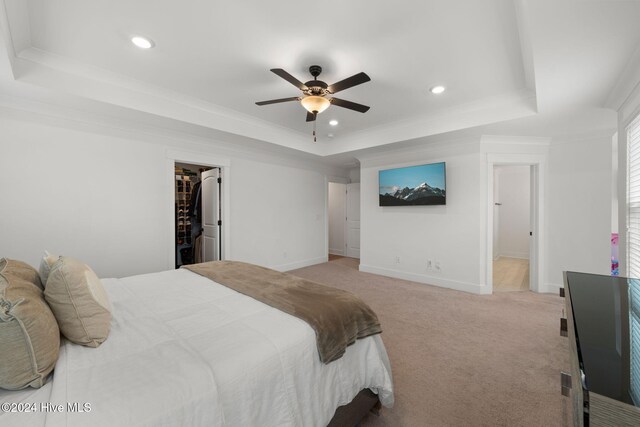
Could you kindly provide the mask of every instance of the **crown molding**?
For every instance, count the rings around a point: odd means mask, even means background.
[[[532,91],[525,89],[519,91],[483,99],[448,109],[438,114],[414,117],[367,129],[341,138],[339,146],[335,145],[329,146],[326,155],[339,154],[393,143],[426,137],[529,116],[537,113],[536,98]]]
[[[7,95],[0,92],[0,119],[4,117],[26,122],[33,122],[40,125],[56,127],[82,132],[109,136],[165,146],[174,149],[206,153],[210,152],[291,167],[317,171],[321,173],[333,175],[346,175],[347,167],[325,161],[319,156],[233,135],[233,141],[223,135],[189,132],[187,128],[173,128],[168,125],[162,126],[95,113],[55,104]],[[206,132],[215,132],[215,130],[205,129]]]
[[[627,103],[636,95],[639,90],[640,84],[640,45],[635,50],[625,67],[618,78],[605,103],[605,107],[618,111],[624,108]]]

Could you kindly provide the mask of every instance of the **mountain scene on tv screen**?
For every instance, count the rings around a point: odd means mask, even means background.
[[[441,205],[445,204],[445,190],[435,187],[430,186],[428,183],[424,182],[413,188],[406,187],[399,189],[392,193],[380,194],[380,206],[386,206],[420,205]]]

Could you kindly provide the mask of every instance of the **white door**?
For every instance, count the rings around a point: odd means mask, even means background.
[[[530,214],[529,218],[530,222],[529,253],[529,279],[530,289],[537,292],[539,288],[538,281],[538,196],[539,192],[538,185],[538,170],[536,165],[530,165],[530,202],[529,206],[530,210]]]
[[[202,262],[220,260],[220,255],[220,184],[219,180],[220,176],[220,171],[218,167],[201,173],[202,221],[203,230],[202,235]]]
[[[347,215],[346,219],[347,223],[347,231],[346,254],[347,257],[360,258],[360,186],[359,182],[354,184],[347,184]]]
[[[342,256],[346,256],[346,184],[330,182],[328,184],[328,209],[329,213],[328,222],[329,227],[328,246],[329,254]]]
[[[494,201],[493,210],[493,259],[496,260],[499,254],[499,243],[500,207],[501,205],[499,197],[499,180],[500,178],[499,169],[494,167],[494,172],[493,203]]]

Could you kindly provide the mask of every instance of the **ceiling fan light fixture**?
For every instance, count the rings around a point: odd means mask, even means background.
[[[306,110],[311,113],[319,114],[326,110],[330,106],[331,102],[326,98],[319,96],[314,96],[313,95],[302,98],[301,103]]]

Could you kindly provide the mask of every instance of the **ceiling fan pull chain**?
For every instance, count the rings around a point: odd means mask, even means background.
[[[314,143],[317,142],[316,133],[316,126],[317,120],[315,120],[318,113],[314,112],[313,133],[313,137]]]

